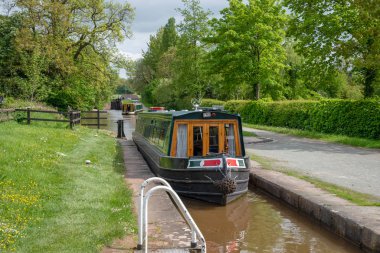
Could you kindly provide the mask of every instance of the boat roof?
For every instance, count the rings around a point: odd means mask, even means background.
[[[235,114],[227,113],[229,112],[219,110],[215,110],[203,109],[204,110],[189,111],[185,110],[179,111],[159,111],[145,112],[139,113],[143,115],[158,116],[165,117],[176,119],[235,119],[240,118],[240,116]]]

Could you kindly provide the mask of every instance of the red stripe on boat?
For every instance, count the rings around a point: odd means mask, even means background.
[[[226,160],[227,162],[227,166],[238,166],[238,164],[236,159],[227,158]]]
[[[222,162],[218,159],[214,159],[216,160],[203,160],[203,166],[219,166],[221,163]]]

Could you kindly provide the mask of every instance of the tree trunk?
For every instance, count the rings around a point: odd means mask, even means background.
[[[372,68],[364,68],[364,97],[367,98],[372,97],[374,93],[374,90],[373,83],[376,77],[376,70]]]
[[[255,100],[259,100],[260,98],[260,83],[255,83],[257,84],[254,84]]]

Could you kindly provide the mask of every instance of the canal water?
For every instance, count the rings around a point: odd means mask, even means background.
[[[225,206],[217,206],[200,201],[184,198],[183,201],[205,237],[207,244],[207,252],[212,253],[227,253],[231,252],[254,253],[355,253],[363,252],[351,244],[323,228],[317,223],[299,213],[295,210],[276,200],[258,191],[250,190],[247,194]],[[122,116],[120,111],[113,111],[109,111],[108,129],[117,132],[117,119],[124,119],[124,131],[128,139],[131,139],[132,133],[134,129],[137,116],[131,115]]]

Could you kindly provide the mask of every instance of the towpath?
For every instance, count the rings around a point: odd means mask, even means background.
[[[250,131],[255,133],[258,137],[246,137],[245,142],[246,152],[268,159],[275,168],[283,168],[301,173],[315,178],[360,192],[369,194],[380,197],[380,149],[374,149],[358,148],[345,145],[331,143],[318,140],[297,137],[244,127],[244,131]]]

